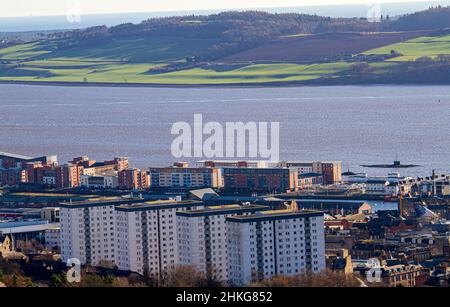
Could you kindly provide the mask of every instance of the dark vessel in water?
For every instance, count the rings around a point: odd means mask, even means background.
[[[408,164],[401,164],[401,162],[399,161],[394,161],[394,163],[392,164],[384,164],[366,165],[361,165],[362,167],[371,168],[395,168],[393,169],[409,168],[420,167],[420,165]]]

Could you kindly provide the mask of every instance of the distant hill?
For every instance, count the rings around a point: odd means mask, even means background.
[[[205,60],[211,60],[258,46],[282,36],[303,33],[307,34],[333,32],[365,32],[379,31],[382,25],[368,22],[367,20],[354,18],[334,18],[297,14],[273,14],[255,11],[245,12],[227,12],[205,16],[193,16],[158,18],[149,19],[138,24],[124,24],[109,28],[105,26],[92,27],[84,30],[77,30],[58,33],[50,36],[50,38],[57,41],[58,49],[65,50],[79,46],[100,46],[108,43],[115,39],[132,38],[139,38],[143,39],[152,37],[161,38],[171,38],[215,40],[215,44],[197,54],[191,54]]]
[[[377,32],[410,31],[440,29],[450,27],[450,7],[444,8],[440,7],[404,16],[392,21],[387,15],[381,22],[371,22],[362,18],[334,18],[311,15],[286,13],[287,14],[274,14],[256,11],[238,12],[227,12],[205,16],[195,16],[152,18],[137,24],[128,23],[113,27],[99,26],[86,29],[58,33],[48,36],[52,39],[56,39],[59,50],[67,50],[71,48],[98,47],[109,44],[115,39],[120,40],[131,38],[131,40],[153,38],[179,38],[185,41],[186,39],[215,41],[213,45],[205,44],[209,46],[190,55],[201,60],[215,60],[239,52],[251,49],[285,36],[300,34],[340,33],[351,32]],[[380,35],[372,38],[379,39]]]
[[[332,83],[337,82],[392,82],[397,79],[418,82],[422,79],[420,72],[427,70],[423,76],[435,73],[442,77],[426,79],[435,82],[450,82],[449,78],[443,78],[450,53],[450,7],[439,7],[396,18],[386,16],[379,22],[371,22],[364,18],[335,18],[293,13],[275,14],[257,11],[239,12],[226,12],[204,16],[193,16],[152,18],[137,24],[127,23],[112,27],[98,26],[80,30],[62,31],[43,34],[28,42],[0,39],[0,81],[153,84],[280,84],[298,82]],[[406,78],[405,74],[414,74],[415,78]]]
[[[413,31],[415,32],[369,33],[328,33],[313,35],[286,37],[280,38],[264,45],[248,50],[220,59],[220,61],[227,62],[283,62],[306,63],[320,62],[334,60],[341,60],[369,50],[409,40],[413,38],[419,37],[428,33],[423,31]]]
[[[395,31],[403,31],[424,30],[437,29],[450,28],[450,7],[438,7],[434,8],[431,8],[427,10],[403,16],[394,22],[389,28]]]

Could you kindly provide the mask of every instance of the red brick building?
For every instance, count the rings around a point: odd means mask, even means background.
[[[224,178],[224,190],[231,192],[254,192],[277,193],[282,193],[288,191],[298,191],[298,172],[294,170],[285,168],[228,168],[223,170]]]
[[[150,188],[150,177],[148,173],[135,168],[129,168],[124,170],[119,171],[118,176],[118,184],[120,189],[129,190],[144,190]]]

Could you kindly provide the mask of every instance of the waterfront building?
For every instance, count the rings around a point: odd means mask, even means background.
[[[237,192],[252,193],[256,192],[263,193],[283,193],[289,191],[294,191],[298,190],[298,174],[295,170],[284,168],[223,168],[224,184],[224,190],[227,192]]]
[[[36,158],[21,155],[2,152],[0,152],[0,169],[14,169],[21,168],[25,163],[30,162],[41,162],[43,165],[54,166],[58,164],[57,157],[56,155],[52,155],[39,157],[34,157]]]
[[[323,175],[319,173],[299,173],[298,176],[298,181],[299,189],[305,189],[312,188],[318,186],[323,185]]]
[[[136,272],[148,276],[158,277],[164,272],[173,268],[179,263],[178,250],[178,234],[176,213],[184,211],[201,209],[204,207],[203,202],[195,201],[158,201],[154,202],[144,202],[136,204],[125,205],[116,207],[117,251],[117,265],[120,270]]]
[[[268,207],[252,205],[245,206],[235,205],[225,205],[221,206],[214,206],[196,210],[177,212],[178,243],[179,245],[179,264],[195,266],[198,271],[204,273],[207,277],[211,277],[224,282],[228,282],[228,244],[227,236],[226,217],[252,214],[258,211],[268,210]]]
[[[0,186],[14,186],[18,185],[27,181],[26,171],[25,171],[21,169],[2,169],[4,170],[0,170]]]
[[[323,175],[323,184],[328,185],[336,184],[342,182],[342,161],[283,161],[278,164],[279,167],[285,168],[296,169],[299,174],[314,173],[318,173]]]
[[[46,156],[34,158],[15,154],[0,152],[0,186],[16,186],[22,183],[30,182],[30,177],[27,170],[27,164],[31,163],[51,168],[57,165],[57,156]]]
[[[118,188],[126,190],[147,190],[150,186],[150,176],[148,172],[135,168],[130,168],[119,171],[118,176]]]
[[[57,166],[54,168],[55,178],[55,184],[56,188],[71,188],[78,187],[80,184],[81,176],[83,169],[82,167],[75,165],[67,165]]]
[[[325,269],[325,251],[324,216],[323,212],[309,211],[296,211],[294,207],[289,210],[265,211],[252,215],[230,217],[226,218],[228,235],[229,265],[229,277],[231,285],[242,286],[267,278],[278,275],[292,276],[305,271],[319,272]]]
[[[86,175],[81,175],[81,179],[80,186],[88,188],[97,189],[114,189],[118,188],[119,184],[118,176],[115,174],[108,174],[110,175],[105,174],[105,175],[92,176]]]
[[[162,188],[183,188],[187,189],[208,188],[220,188],[222,185],[222,180],[221,169],[215,168],[200,168],[178,167],[167,167],[163,168],[150,168],[150,176],[151,188],[155,189]]]
[[[386,195],[386,188],[389,184],[389,182],[382,178],[370,178],[366,181],[365,186],[365,190],[366,194],[377,195]]]
[[[83,175],[89,175],[93,176],[98,175],[102,175],[108,172],[115,171],[121,171],[127,169],[129,166],[129,161],[127,157],[116,157],[112,160],[102,161],[104,162],[98,162],[95,160],[91,160],[88,156],[78,157],[69,162],[70,164],[83,167]]]
[[[266,161],[246,160],[248,161],[230,160],[202,160],[196,162],[196,166],[201,168],[205,167],[222,168],[268,168],[270,164]]]

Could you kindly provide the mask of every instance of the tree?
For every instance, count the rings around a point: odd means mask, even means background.
[[[351,65],[350,68],[351,71],[357,74],[367,74],[371,72],[373,70],[367,62],[359,62]]]
[[[269,279],[264,280],[253,284],[250,286],[257,287],[360,287],[360,282],[352,275],[347,275],[340,272],[326,271],[319,273],[314,273],[309,271],[293,276],[275,276]]]
[[[449,63],[450,61],[450,55],[444,54],[440,54],[436,57],[436,61],[440,62],[441,63]]]
[[[425,63],[429,63],[433,62],[433,59],[431,57],[425,56],[423,56],[418,58],[417,57],[416,62]]]
[[[194,266],[179,265],[172,269],[168,270],[161,275],[160,282],[160,286],[167,287],[219,287],[224,285],[214,276],[209,276],[209,277],[202,273],[197,271]]]
[[[65,273],[60,273],[62,274],[53,274],[51,277],[51,286],[54,287],[64,287],[68,285],[66,275]]]

